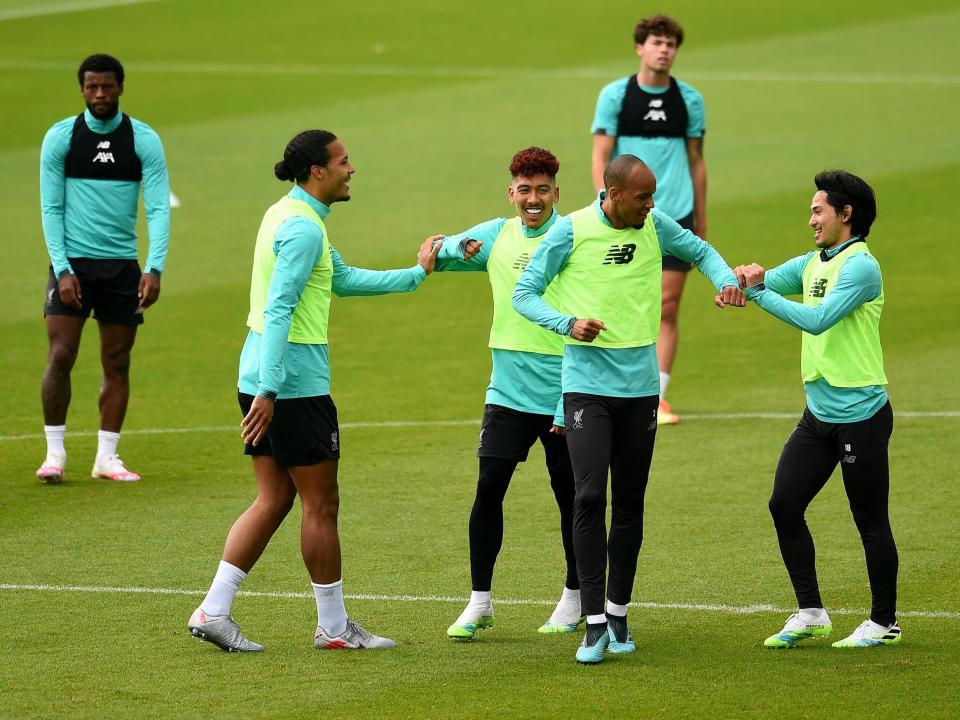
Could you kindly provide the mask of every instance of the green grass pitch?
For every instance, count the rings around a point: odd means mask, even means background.
[[[77,2],[0,0],[0,205],[4,232],[0,332],[0,717],[294,717],[953,718],[960,715],[960,493],[956,480],[960,423],[960,276],[952,257],[959,220],[960,13],[954,1],[662,2],[451,3],[432,0],[270,4],[240,1]],[[494,580],[497,605],[497,626],[473,644],[453,644],[444,635],[469,591],[466,524],[475,484],[475,439],[488,372],[489,289],[484,276],[436,275],[414,295],[334,300],[331,322],[333,390],[343,425],[341,533],[350,614],[401,643],[385,653],[317,653],[312,647],[314,609],[298,549],[297,508],[247,581],[234,613],[250,636],[269,648],[260,656],[230,656],[188,637],[185,622],[211,580],[229,524],[254,496],[252,473],[240,452],[235,387],[238,352],[243,340],[252,245],[262,211],[286,190],[271,174],[287,140],[303,128],[326,127],[342,136],[357,167],[352,202],[336,206],[327,227],[347,262],[376,269],[411,265],[421,238],[512,212],[505,199],[508,158],[521,146],[543,144],[559,156],[562,212],[590,203],[589,128],[597,92],[608,81],[635,71],[630,30],[640,16],[660,10],[677,16],[688,33],[674,72],[700,89],[706,100],[710,240],[729,261],[774,265],[813,246],[806,220],[814,173],[827,166],[852,169],[875,185],[880,205],[870,244],[884,268],[887,300],[882,329],[896,427],[892,443],[892,520],[901,555],[899,604],[905,644],[876,652],[840,652],[821,642],[789,652],[764,651],[761,641],[783,623],[781,609],[794,603],[766,507],[779,451],[802,408],[798,333],[755,308],[719,312],[707,283],[694,272],[681,307],[682,340],[669,396],[683,423],[660,431],[648,497],[646,534],[631,614],[639,652],[584,669],[572,661],[579,636],[538,636],[564,581],[556,514],[538,449],[521,467],[506,498],[506,540]],[[80,59],[91,52],[115,53],[128,67],[123,109],[155,127],[165,144],[174,190],[179,197],[162,295],[138,337],[122,455],[146,479],[132,487],[91,480],[99,373],[95,328],[88,328],[74,376],[67,483],[45,488],[32,478],[43,452],[39,389],[47,345],[40,311],[48,266],[39,223],[37,169],[40,140],[50,124],[83,108],[74,73]],[[860,623],[869,600],[862,549],[836,477],[809,509],[824,595],[840,637]]]

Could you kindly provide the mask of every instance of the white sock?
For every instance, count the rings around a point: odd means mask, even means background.
[[[588,615],[587,620],[588,624],[593,624],[606,623],[607,619],[606,615],[601,613],[597,615]]]
[[[827,613],[824,608],[801,608],[799,611],[799,619],[808,623],[816,623],[829,622],[829,618]]]
[[[670,373],[666,373],[661,371],[659,374],[659,382],[660,386],[659,397],[661,400],[664,398],[670,379]]]
[[[613,615],[619,617],[625,617],[627,614],[627,605],[618,605],[609,600],[607,600],[606,611],[607,615]]]
[[[578,606],[580,603],[580,589],[571,589],[564,586],[561,598],[561,603],[566,603],[575,602]]]
[[[216,574],[207,595],[199,607],[207,616],[215,616],[230,615],[233,600],[236,593],[247,574],[234,565],[221,560]]]
[[[97,459],[99,460],[117,454],[117,447],[120,437],[120,433],[117,433],[103,430],[99,430],[98,435],[98,442]]]
[[[342,579],[333,583],[327,584],[311,583],[314,593],[317,607],[318,625],[324,629],[329,636],[334,637],[340,635],[346,630],[348,618],[344,603],[342,585]]]
[[[483,609],[487,608],[492,604],[491,591],[473,591],[472,590],[468,607]]]
[[[47,456],[51,456],[66,459],[66,452],[64,444],[66,425],[62,425],[54,426],[44,425],[44,432],[47,443]]]

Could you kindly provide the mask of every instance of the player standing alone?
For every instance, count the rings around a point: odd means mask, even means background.
[[[749,299],[774,316],[802,330],[801,371],[808,406],[780,454],[770,506],[782,555],[798,601],[798,612],[789,617],[782,631],[765,640],[766,647],[791,648],[804,639],[827,636],[833,628],[819,593],[813,540],[804,518],[806,509],[839,464],[849,505],[863,543],[872,598],[871,617],[833,647],[846,648],[892,645],[903,641],[896,617],[898,554],[888,516],[889,473],[888,446],[893,427],[893,413],[887,394],[879,325],[885,298],[880,266],[865,242],[877,213],[873,189],[862,179],[845,171],[824,171],[816,176],[809,224],[814,230],[815,250],[767,271],[757,264],[735,268]],[[788,301],[781,296],[802,293],[802,303]]]
[[[120,62],[108,55],[94,55],[84,59],[77,73],[87,110],[57,123],[45,135],[41,151],[40,178],[42,225],[51,264],[44,312],[50,349],[41,389],[47,453],[36,475],[42,483],[62,482],[67,458],[64,441],[67,413],[71,398],[71,373],[79,350],[82,328],[92,312],[98,323],[103,374],[99,400],[101,422],[92,477],[121,481],[139,481],[141,476],[126,469],[116,450],[128,403],[130,357],[139,324],[143,324],[143,311],[158,300],[169,237],[169,183],[163,149],[158,136],[149,126],[119,111],[119,99],[124,90],[124,71]],[[137,259],[136,221],[138,197],[142,186],[149,239],[147,272],[142,274]]]
[[[683,28],[674,20],[662,14],[642,20],[635,28],[634,38],[641,63],[637,74],[609,83],[600,93],[592,126],[593,140],[592,172],[595,191],[603,189],[603,173],[611,158],[627,153],[640,157],[652,170],[657,180],[657,208],[703,239],[707,239],[706,202],[707,173],[703,152],[705,118],[703,97],[693,87],[671,76],[670,71],[684,37]],[[678,316],[680,299],[691,264],[678,257],[666,254],[662,260],[662,307],[657,351],[660,382],[658,420],[660,424],[676,424],[679,420],[664,399],[678,345]]]

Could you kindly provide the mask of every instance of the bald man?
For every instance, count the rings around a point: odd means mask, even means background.
[[[562,385],[566,434],[575,477],[574,540],[583,609],[588,621],[585,637],[575,656],[584,665],[602,662],[605,651],[628,654],[636,649],[626,619],[642,540],[644,499],[656,434],[659,385],[656,345],[660,323],[662,255],[669,254],[696,265],[718,290],[716,306],[744,306],[745,299],[732,272],[715,248],[654,208],[655,176],[648,166],[635,156],[626,154],[611,160],[604,173],[604,187],[593,204],[558,219],[543,240],[516,284],[512,302],[519,314],[563,337]],[[605,524],[608,470],[611,478],[612,520],[608,539]],[[547,304],[542,297],[549,285],[556,307]]]

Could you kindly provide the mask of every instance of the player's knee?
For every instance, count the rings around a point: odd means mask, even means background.
[[[130,360],[130,353],[128,349],[121,351],[110,351],[102,353],[101,358],[102,364],[105,374],[117,376],[125,376],[129,374]]]
[[[803,518],[804,508],[781,497],[773,496],[768,503],[768,509],[775,523]]]
[[[604,513],[606,506],[606,488],[604,484],[603,486],[597,488],[581,487],[578,491],[575,498],[575,507],[577,511],[582,512]]]
[[[65,343],[51,343],[48,356],[48,365],[54,370],[58,372],[70,372],[76,361],[77,357],[77,349]]]
[[[677,323],[679,307],[679,301],[675,299],[664,299],[662,303],[661,312],[661,324],[675,325]]]

